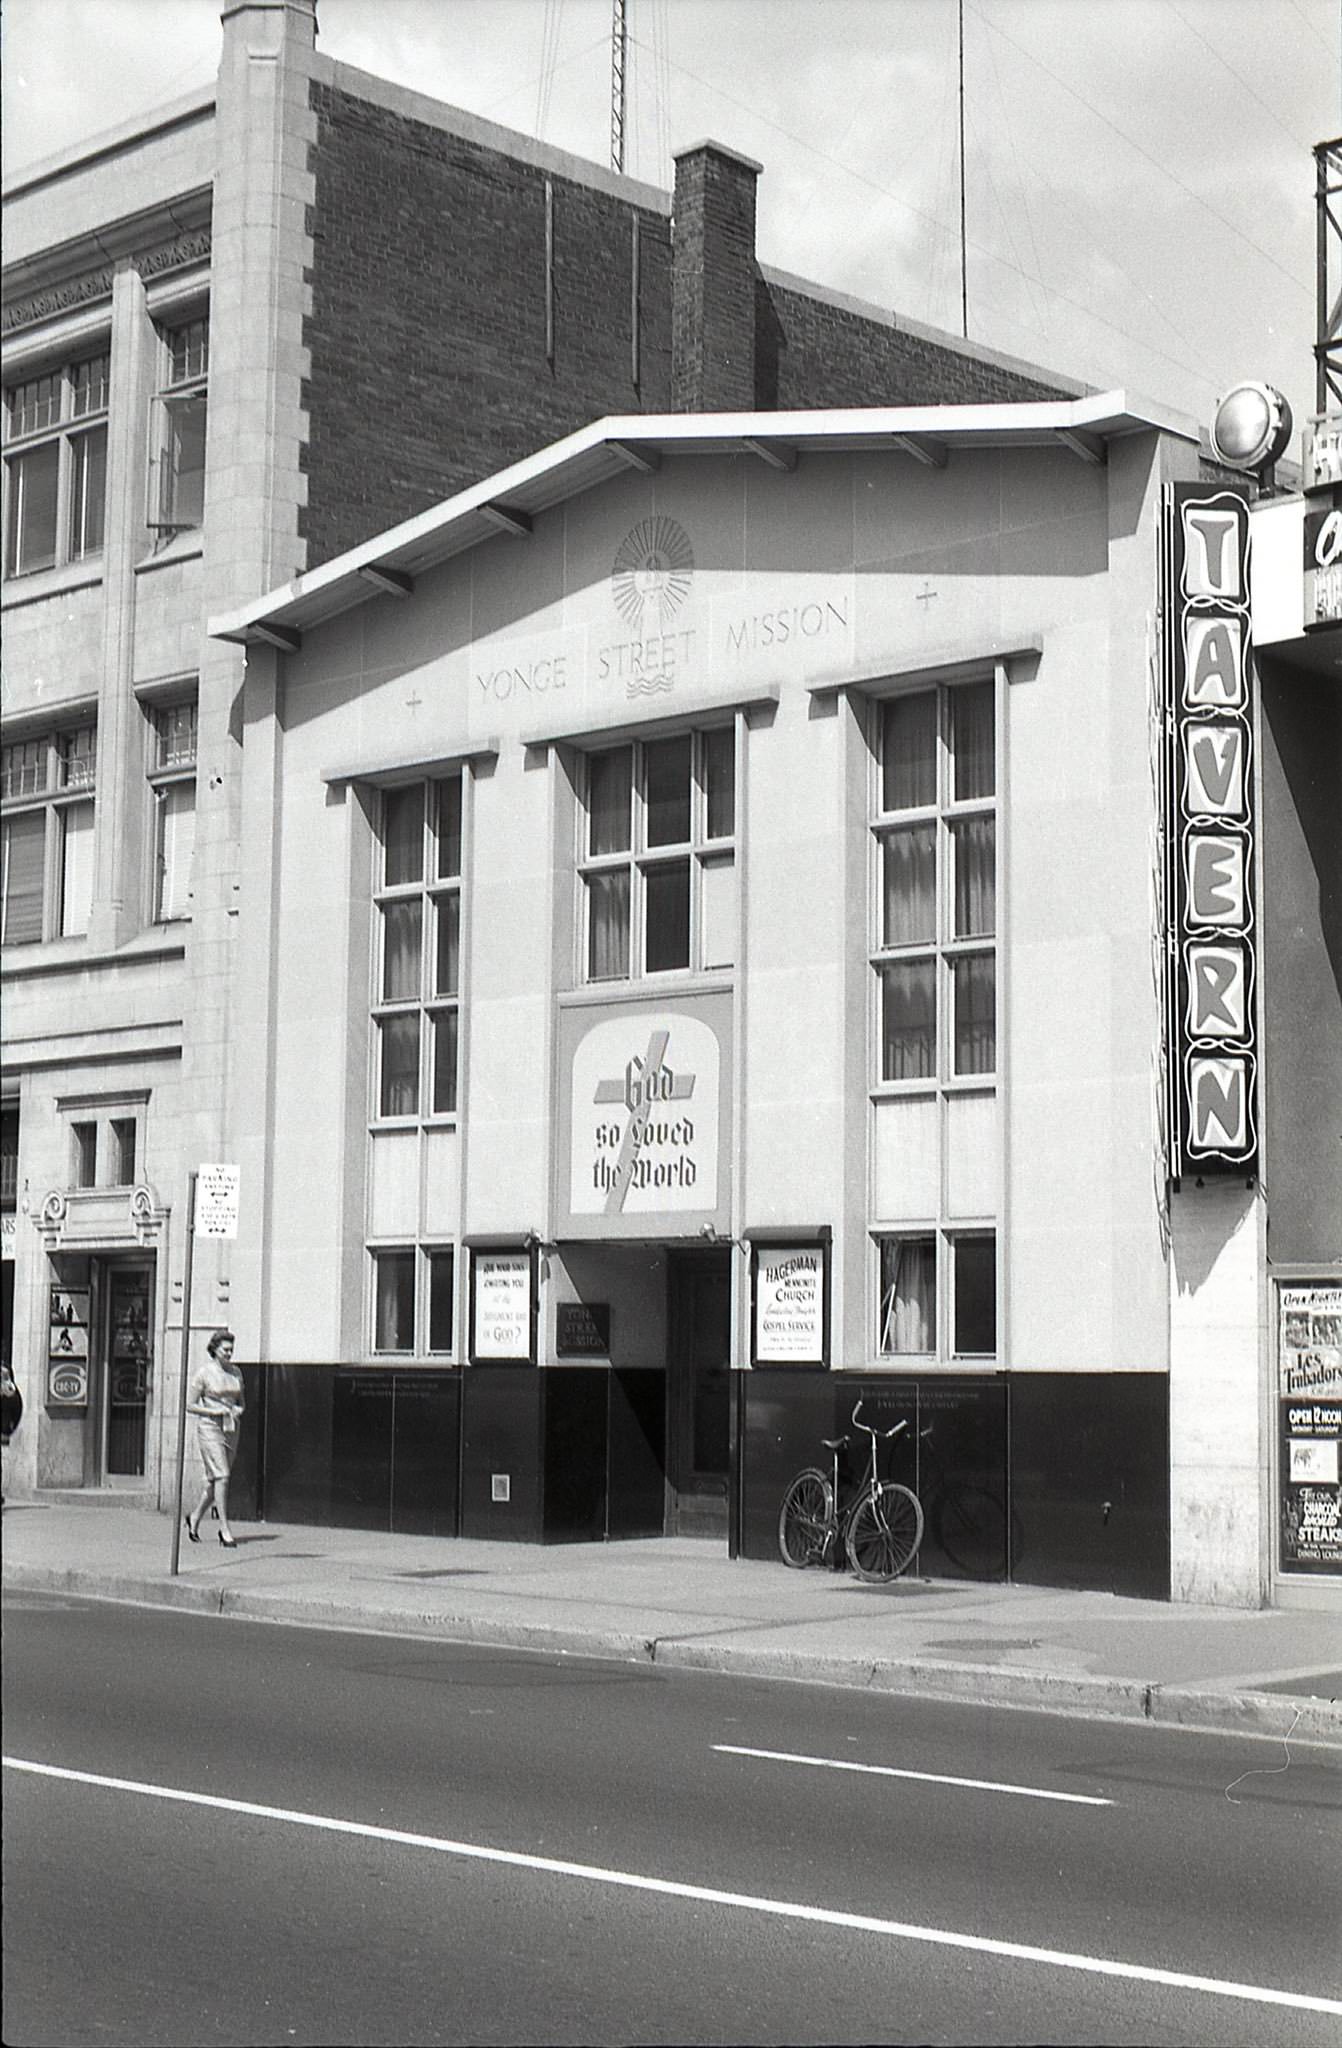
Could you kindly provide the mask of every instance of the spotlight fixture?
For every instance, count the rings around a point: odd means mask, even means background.
[[[1233,386],[1217,403],[1211,427],[1211,445],[1219,460],[1256,471],[1268,470],[1284,453],[1292,436],[1293,420],[1290,405],[1280,392],[1264,382],[1249,381]]]

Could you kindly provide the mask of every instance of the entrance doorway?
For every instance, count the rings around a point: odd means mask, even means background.
[[[53,1258],[54,1280],[50,1288],[48,1393],[71,1418],[82,1412],[82,1455],[74,1444],[74,1461],[64,1460],[61,1484],[114,1488],[142,1484],[146,1468],[147,1414],[153,1362],[154,1259],[59,1255]]]
[[[731,1388],[731,1251],[716,1250],[671,1253],[668,1272],[667,1533],[726,1539],[728,1530]]]
[[[101,1430],[102,1478],[105,1485],[145,1476],[146,1426],[152,1347],[153,1265],[107,1260],[103,1266],[104,1283],[100,1290],[102,1371],[97,1377],[105,1398]]]

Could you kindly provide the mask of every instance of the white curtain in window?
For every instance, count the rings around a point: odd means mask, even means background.
[[[375,1253],[376,1287],[375,1316],[375,1347],[379,1350],[410,1351],[414,1344],[414,1251]]]
[[[92,907],[94,810],[93,803],[80,803],[64,807],[60,814],[62,842],[62,874],[60,932],[64,937],[87,931]]]
[[[960,820],[953,827],[955,851],[955,936],[991,936],[995,925],[995,822],[990,816]]]
[[[882,1078],[889,1081],[926,1079],[936,1071],[936,965],[932,959],[892,962],[882,967]]]
[[[884,869],[884,943],[890,946],[931,942],[936,936],[935,844],[936,826],[928,824],[886,834],[883,839]]]
[[[388,792],[384,801],[383,835],[384,849],[384,885],[390,887],[420,881],[423,876],[424,792],[422,784]]]
[[[926,1354],[935,1351],[935,1243],[931,1238],[885,1240],[881,1248],[881,1320],[880,1349],[883,1354]]]
[[[936,696],[932,691],[890,699],[883,707],[882,753],[883,770],[882,807],[887,812],[932,804],[936,799],[936,753],[937,733]]]
[[[627,977],[629,972],[629,933],[630,879],[628,869],[588,877],[589,937],[589,978],[595,980]]]
[[[161,921],[191,916],[195,831],[195,786],[193,781],[168,785],[161,794],[159,805],[159,898],[157,917]]]
[[[954,796],[959,801],[989,796],[995,791],[993,684],[986,682],[954,690],[951,695],[952,749],[954,764]]]
[[[383,981],[382,995],[385,1000],[415,999],[420,995],[421,977],[422,906],[419,898],[383,905],[384,941]]]
[[[588,812],[589,816],[589,854],[595,856],[629,850],[633,755],[629,748],[592,756],[589,766]]]

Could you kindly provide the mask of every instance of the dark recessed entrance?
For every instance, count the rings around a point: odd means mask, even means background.
[[[728,1531],[728,1484],[730,1443],[731,1251],[672,1252],[668,1272],[667,1533],[726,1539]]]

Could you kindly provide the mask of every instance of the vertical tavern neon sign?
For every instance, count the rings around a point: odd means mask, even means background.
[[[1177,484],[1167,487],[1162,528],[1162,600],[1166,743],[1165,813],[1170,927],[1167,936],[1171,1174],[1254,1170],[1257,1152],[1256,1099],[1254,856],[1248,505],[1231,491]]]

